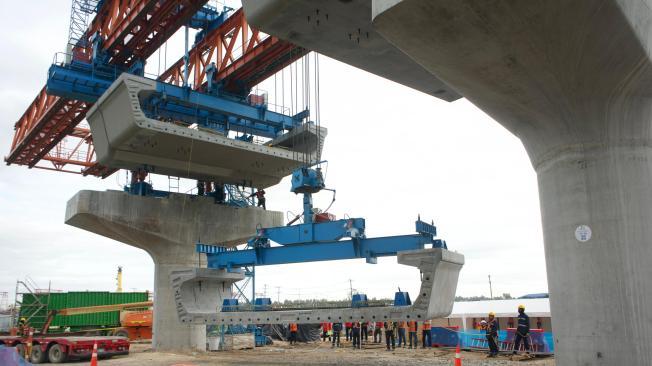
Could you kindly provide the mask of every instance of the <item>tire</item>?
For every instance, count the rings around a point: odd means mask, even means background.
[[[26,346],[24,344],[20,343],[15,346],[16,350],[20,356],[20,357],[24,359],[25,357],[26,350]]]
[[[50,362],[53,363],[62,363],[66,361],[68,356],[65,350],[64,346],[57,344],[53,344],[48,351],[48,357]]]
[[[33,364],[38,364],[47,362],[47,360],[46,353],[42,350],[41,345],[37,344],[34,344],[32,348],[31,355],[30,357]]]
[[[129,335],[127,330],[123,329],[118,329],[120,330],[115,331],[114,336],[121,337],[129,338],[128,337]]]

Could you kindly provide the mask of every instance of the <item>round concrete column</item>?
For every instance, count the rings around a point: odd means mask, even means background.
[[[652,303],[652,246],[650,242],[652,235],[652,147],[626,143],[620,146],[571,148],[555,155],[537,167],[543,224],[545,249],[555,344],[556,356],[561,365],[643,365],[649,362],[652,350],[652,318],[650,314]],[[521,269],[527,272],[527,263],[522,263]]]
[[[565,366],[611,365],[648,365],[652,357],[652,170],[652,65],[649,46],[652,39],[652,12],[642,1],[567,1],[373,0],[374,27],[381,35],[491,116],[522,140],[538,176],[556,358],[557,364]],[[515,265],[517,271],[528,272],[528,258]]]

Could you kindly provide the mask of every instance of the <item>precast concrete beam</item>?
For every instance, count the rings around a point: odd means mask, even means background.
[[[389,306],[346,308],[315,308],[283,310],[255,309],[248,305],[242,306],[230,306],[230,310],[221,308],[221,298],[216,298],[214,289],[226,287],[234,281],[234,277],[241,278],[242,274],[215,269],[188,269],[172,272],[171,280],[176,298],[179,320],[185,324],[245,325],[254,324],[283,324],[289,322],[311,324],[322,322],[413,320],[422,320],[447,317],[452,311],[460,271],[464,263],[464,255],[439,248],[423,249],[398,252],[397,259],[398,263],[418,268],[420,272],[421,286],[413,304],[409,306]]]
[[[414,60],[490,115],[522,140],[538,177],[557,364],[566,366],[605,365],[647,365],[652,358],[652,236],[652,66],[650,58],[652,14],[648,2],[635,0],[573,1],[373,0],[373,23],[376,31]],[[519,263],[516,268],[527,271],[527,263]]]
[[[171,272],[207,263],[195,250],[195,243],[200,240],[204,243],[212,243],[229,246],[241,243],[255,234],[257,225],[264,227],[279,226],[283,224],[282,213],[252,207],[238,208],[215,204],[213,198],[174,194],[166,198],[145,197],[132,195],[118,191],[86,191],[79,192],[68,201],[65,223],[142,249],[150,254],[155,264],[153,346],[156,350],[205,349],[206,339],[205,325],[189,325],[180,323],[177,318],[177,308],[170,280]],[[230,296],[230,287],[227,286],[214,293],[215,298]]]
[[[245,182],[260,189],[278,184],[282,179],[307,162],[316,163],[323,147],[327,129],[308,122],[291,131],[274,139],[263,145],[237,140],[208,129],[197,129],[167,121],[163,121],[147,117],[141,105],[141,101],[157,91],[157,81],[125,73],[113,83],[88,112],[87,117],[93,136],[98,162],[112,168],[135,170],[146,167],[148,172],[230,184],[241,184]],[[259,114],[266,113],[260,109]]]

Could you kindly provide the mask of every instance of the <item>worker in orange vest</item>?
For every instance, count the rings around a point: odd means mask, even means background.
[[[423,348],[429,347],[428,348],[432,347],[431,334],[431,324],[430,320],[427,320],[423,322],[422,327],[422,340]]]
[[[412,349],[414,345],[414,349],[416,349],[418,344],[417,337],[417,325],[416,321],[409,321],[408,324],[408,328],[409,334],[408,339],[409,337],[409,349]]]
[[[398,347],[401,347],[401,343],[403,348],[405,348],[407,344],[406,337],[407,326],[407,322],[405,321],[401,321],[399,322],[398,335]]]
[[[322,334],[322,340],[324,343],[327,337],[330,343],[331,340],[331,337],[329,333],[329,332],[331,329],[331,323],[325,322],[321,324]]]
[[[297,337],[298,325],[295,323],[290,323],[289,327],[290,331],[290,338],[289,336],[290,345],[297,343]]]

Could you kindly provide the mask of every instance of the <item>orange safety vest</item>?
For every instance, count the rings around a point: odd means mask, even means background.
[[[409,332],[416,332],[417,330],[417,325],[415,321],[410,321],[409,323],[408,321]]]
[[[430,321],[424,321],[423,324],[423,330],[429,330],[431,329],[431,325]]]
[[[296,323],[291,323],[290,326],[290,331],[292,332],[296,332],[298,329],[298,327]]]
[[[399,328],[407,328],[407,322],[403,321],[399,322]]]

